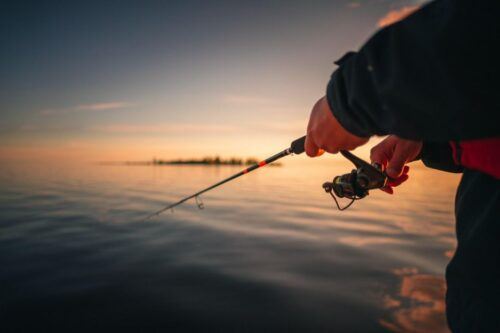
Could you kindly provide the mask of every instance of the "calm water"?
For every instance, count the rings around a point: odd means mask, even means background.
[[[310,165],[297,157],[283,166],[264,169],[203,196],[206,208],[199,211],[192,202],[146,223],[136,222],[166,204],[235,172],[239,168],[191,166],[133,166],[2,164],[0,177],[0,321],[2,328],[14,330],[30,326],[46,329],[134,327],[147,331],[151,329],[266,331],[289,330],[306,332],[445,332],[443,271],[454,247],[453,200],[458,177],[439,172],[430,172],[417,165],[411,172],[411,180],[392,197],[377,191],[345,212],[338,212],[320,185],[335,175],[350,171],[350,166],[338,163],[338,159]]]

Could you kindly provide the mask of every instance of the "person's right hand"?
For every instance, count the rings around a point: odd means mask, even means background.
[[[307,129],[307,134],[305,144],[305,151],[308,156],[313,157],[319,156],[325,151],[329,153],[335,154],[342,150],[352,150],[361,145],[365,144],[369,138],[359,137],[346,130],[338,121],[333,114],[331,110],[326,97],[322,97],[313,107],[310,117]]]
[[[370,158],[372,162],[380,164],[389,178],[387,185],[383,188],[381,190],[390,194],[394,193],[392,187],[398,186],[409,178],[408,174],[409,168],[406,164],[417,159],[420,154],[422,147],[422,142],[403,139],[394,135],[393,134],[371,149],[371,153]]]

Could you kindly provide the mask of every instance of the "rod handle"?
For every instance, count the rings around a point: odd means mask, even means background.
[[[297,139],[292,142],[290,146],[291,151],[295,154],[300,154],[304,152],[305,150],[305,144],[306,136],[304,136],[302,137]]]

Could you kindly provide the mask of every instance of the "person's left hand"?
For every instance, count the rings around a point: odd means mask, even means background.
[[[334,116],[329,107],[326,97],[322,97],[313,107],[308,125],[305,146],[305,150],[308,156],[313,157],[320,156],[325,151],[333,154],[337,153],[341,150],[352,150],[361,145],[365,144],[369,139],[356,136],[344,129]]]
[[[391,135],[374,147],[371,150],[370,158],[373,163],[379,164],[389,177],[387,185],[380,190],[393,195],[393,188],[400,185],[408,179],[409,166],[405,164],[418,159],[422,149],[422,142],[403,139],[393,135]]]

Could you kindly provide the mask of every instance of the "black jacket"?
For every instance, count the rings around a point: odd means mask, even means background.
[[[340,66],[333,74],[327,89],[327,98],[335,116],[346,129],[359,136],[395,134],[404,138],[428,141],[448,141],[500,136],[500,0],[440,0],[430,3],[404,20],[380,30],[356,53],[350,53],[338,62]]]
[[[327,88],[327,99],[334,115],[347,130],[356,135],[363,136],[394,134],[404,138],[425,141],[421,159],[427,166],[453,172],[464,172],[457,195],[456,206],[458,247],[447,269],[447,315],[450,328],[455,332],[500,332],[500,181],[481,172],[465,169],[453,162],[449,141],[500,137],[500,0],[438,0],[428,4],[402,21],[380,30],[356,53],[350,52],[336,63],[340,66],[333,74]]]

